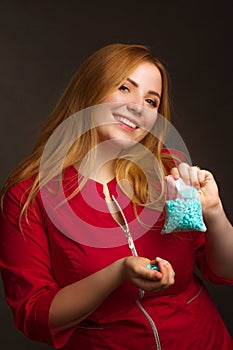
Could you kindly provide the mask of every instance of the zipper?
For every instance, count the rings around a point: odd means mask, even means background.
[[[124,225],[123,225],[115,219],[120,227],[121,227],[125,234],[128,242],[128,246],[131,251],[132,255],[134,256],[138,256],[134,242],[129,229],[128,223],[125,216],[123,211],[121,207],[118,202],[114,196],[113,194],[112,197],[112,198],[120,213],[123,219],[124,223]]]
[[[153,320],[149,314],[142,305],[139,299],[138,301],[137,299],[136,303],[147,319],[148,320],[153,331],[154,336],[156,344],[157,350],[162,350],[159,337],[158,331],[156,326]]]
[[[114,219],[122,229],[124,232],[127,239],[129,249],[130,249],[133,256],[138,256],[136,248],[131,234],[129,228],[127,220],[121,207],[118,202],[114,196],[115,195],[111,195],[111,196],[121,215],[123,219],[124,223],[124,225],[122,225],[115,217]],[[153,320],[147,311],[145,310],[140,301],[144,296],[144,291],[141,289],[139,289],[139,298],[140,299],[136,300],[136,303],[145,316],[149,322],[153,332],[156,344],[157,350],[162,350],[161,347],[158,331],[156,326]]]

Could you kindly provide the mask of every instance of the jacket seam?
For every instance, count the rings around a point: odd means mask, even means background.
[[[197,295],[195,295],[185,303],[189,304],[192,303],[194,300],[198,298],[202,291],[204,287],[202,286],[204,285],[202,285],[199,290],[196,294]]]

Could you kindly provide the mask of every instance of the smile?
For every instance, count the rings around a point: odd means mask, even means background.
[[[138,127],[138,125],[137,125],[133,122],[126,118],[121,116],[116,116],[116,119],[120,122],[127,126],[128,126],[133,129],[139,128]]]

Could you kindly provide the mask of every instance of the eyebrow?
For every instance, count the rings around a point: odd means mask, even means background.
[[[148,93],[157,97],[160,99],[161,99],[161,97],[159,93],[153,90],[149,90]],[[133,85],[136,87],[140,87],[139,86],[135,81],[130,78],[127,78],[127,82],[128,81]]]

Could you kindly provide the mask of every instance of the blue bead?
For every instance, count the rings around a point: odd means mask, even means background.
[[[196,199],[182,199],[178,198],[174,200],[166,200],[166,219],[164,227],[161,233],[166,233],[178,231],[186,231],[191,230],[202,231],[202,232],[206,231],[206,227],[203,221],[201,206],[201,202]]]
[[[147,264],[147,266],[146,267],[152,270],[156,270],[159,271],[158,265],[156,263],[155,265]]]

